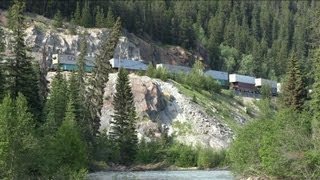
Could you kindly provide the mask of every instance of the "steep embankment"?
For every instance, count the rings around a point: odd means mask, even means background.
[[[152,79],[148,77],[131,74],[130,78],[135,99],[135,103],[139,117],[137,128],[140,137],[159,137],[163,128],[168,128],[170,134],[174,135],[177,140],[186,144],[199,145],[210,147],[218,149],[228,147],[232,140],[238,127],[245,122],[251,119],[250,114],[248,110],[241,101],[225,94],[211,94],[207,92],[198,92],[189,87],[172,81],[166,82],[156,79]],[[50,20],[40,16],[30,16],[28,19],[28,27],[26,31],[26,43],[32,50],[32,54],[37,61],[42,58],[43,49],[45,46],[48,63],[50,65],[51,55],[55,53],[77,54],[79,50],[80,38],[81,33],[87,32],[88,54],[93,56],[97,51],[101,40],[109,34],[108,29],[86,29],[81,27],[77,27],[77,35],[72,35],[67,28],[68,24],[64,24],[64,28],[52,28]],[[190,65],[196,55],[193,54],[179,47],[161,47],[143,40],[133,34],[123,33],[128,39],[128,41],[119,42],[114,56],[118,57],[121,49],[121,56],[125,56],[135,59],[140,58],[150,62]],[[116,74],[111,74],[104,97],[104,103],[101,130],[109,128],[111,116],[113,112],[112,99],[115,90]],[[6,29],[7,37],[6,42],[10,49],[10,32]],[[1,18],[2,24],[5,24],[5,19],[3,15]],[[48,73],[49,81],[54,73]]]
[[[211,94],[205,91],[199,92],[173,81],[164,82],[158,79],[153,79],[146,76],[139,76],[131,73],[130,78],[135,104],[139,117],[137,125],[139,136],[152,137],[159,137],[161,133],[160,129],[167,127],[170,134],[174,135],[177,140],[186,144],[193,145],[199,145],[218,149],[228,147],[233,139],[237,128],[247,121],[251,120],[248,104],[244,105],[241,98],[236,99],[223,94]],[[103,113],[101,121],[102,125],[101,130],[109,128],[113,112],[112,102],[116,84],[117,74],[111,74],[105,90]],[[196,100],[192,97],[195,96]]]
[[[143,136],[147,138],[160,137],[163,128],[168,128],[169,134],[174,135],[175,139],[183,143],[191,145],[198,145],[215,148],[216,149],[227,148],[233,140],[237,128],[247,121],[251,120],[252,112],[247,109],[254,109],[250,103],[244,104],[242,98],[229,96],[225,93],[217,94],[211,94],[205,91],[200,92],[196,91],[189,87],[170,80],[168,82],[164,82],[158,79],[153,79],[146,76],[139,76],[134,74],[130,74],[130,80],[134,97],[135,104],[138,115],[137,129],[139,137]],[[113,107],[112,103],[116,85],[117,73],[112,73],[109,78],[109,81],[106,86],[104,97],[104,105],[102,111],[101,126],[100,131],[109,130],[113,112]],[[48,78],[50,81],[55,73],[49,73]],[[69,74],[67,71],[63,74]]]

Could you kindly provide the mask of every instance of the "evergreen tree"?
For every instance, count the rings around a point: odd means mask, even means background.
[[[81,23],[81,18],[80,5],[79,1],[77,1],[75,13],[74,14],[75,24],[79,25],[83,25]]]
[[[111,9],[112,8],[109,8],[107,14],[106,21],[105,19],[106,23],[105,21],[105,27],[110,28],[112,28],[114,26],[115,20],[113,13]]]
[[[77,34],[76,25],[76,21],[74,17],[72,16],[68,27],[69,33],[72,35],[76,35]]]
[[[98,6],[97,8],[97,12],[95,18],[95,26],[99,28],[102,28],[106,26],[105,23],[105,19],[103,9]]]
[[[10,9],[11,18],[12,22],[10,27],[13,32],[13,41],[11,42],[13,46],[13,58],[9,59],[6,65],[7,70],[6,85],[6,90],[11,93],[12,97],[15,98],[18,96],[18,92],[21,92],[26,98],[28,102],[31,111],[38,120],[42,110],[42,106],[39,94],[39,80],[33,67],[31,62],[31,58],[27,54],[28,48],[26,47],[24,39],[25,37],[24,30],[25,32],[24,16],[23,12],[24,12],[25,5],[23,2],[15,0],[13,5]]]
[[[89,1],[85,1],[84,7],[83,7],[81,15],[81,22],[80,24],[85,27],[87,27],[87,28],[92,26],[92,17],[90,12]]]
[[[305,84],[303,80],[303,76],[301,70],[300,65],[296,57],[292,56],[290,61],[289,62],[288,68],[285,81],[283,85],[282,91],[283,93],[283,102],[286,107],[289,107],[294,109],[295,110],[302,110],[306,96]]]
[[[108,77],[111,70],[111,66],[108,60],[113,57],[114,51],[118,42],[121,31],[121,25],[120,18],[118,18],[112,29],[111,34],[108,39],[104,41],[100,48],[99,54],[96,56],[95,65],[92,73],[92,77],[90,80],[89,90],[86,97],[87,106],[90,112],[92,135],[95,136],[99,133],[101,111],[103,104],[103,98],[105,85],[108,81]]]
[[[28,105],[26,99],[20,92],[14,101],[9,95],[5,97],[2,104],[0,106],[0,166],[0,177],[7,179],[26,179],[31,172],[29,172],[32,168],[32,161],[29,160],[33,159],[33,152],[36,146],[36,141],[34,137],[34,133],[35,123],[33,120],[31,112],[29,114]]]
[[[47,99],[48,93],[49,92],[48,85],[47,77],[48,71],[47,58],[48,54],[47,50],[48,46],[47,48],[48,38],[42,48],[42,58],[40,59],[39,66],[39,74],[40,78],[39,83],[40,97],[42,98],[41,101],[44,105]]]
[[[56,132],[59,126],[60,126],[65,115],[65,112],[68,99],[67,88],[67,83],[60,72],[58,71],[56,76],[54,78],[51,85],[51,90],[49,98],[46,103],[45,108],[46,121],[44,129],[46,134],[51,135]]]
[[[312,90],[312,94],[311,97],[312,97],[311,101],[310,108],[313,114],[312,125],[312,133],[313,141],[315,149],[319,151],[320,149],[320,50],[319,48],[315,51],[314,58],[314,69],[315,67],[314,73],[315,71],[314,78],[315,82],[314,82]]]
[[[114,99],[113,103],[115,112],[114,113],[112,122],[112,129],[110,133],[110,137],[113,142],[118,146],[120,153],[120,163],[125,164],[130,164],[135,158],[136,153],[137,149],[137,144],[138,142],[136,130],[136,120],[137,120],[133,97],[127,72],[122,68],[121,68],[118,74],[118,78],[116,86],[116,92],[114,96]]]
[[[53,19],[54,21],[53,26],[56,28],[61,28],[63,24],[62,19],[63,21],[63,18],[61,14],[61,12],[62,11],[58,10]]]
[[[5,81],[3,71],[4,73],[4,67],[2,65],[3,57],[3,53],[5,50],[4,33],[2,28],[0,26],[0,65],[1,63],[0,68],[0,103],[2,99],[4,94],[4,87]]]
[[[81,138],[78,127],[76,123],[76,118],[75,111],[72,98],[70,99],[67,106],[64,119],[61,125],[56,133],[51,146],[51,152],[54,157],[55,163],[51,168],[52,173],[53,175],[52,179],[72,179],[71,175],[79,172],[87,167],[87,155],[86,146],[84,142]]]

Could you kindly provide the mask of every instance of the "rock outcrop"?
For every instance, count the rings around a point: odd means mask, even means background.
[[[30,15],[27,19],[26,39],[25,39],[27,46],[31,48],[33,57],[38,61],[42,56],[42,50],[45,46],[48,57],[47,60],[51,60],[50,56],[53,54],[58,53],[73,55],[79,55],[81,34],[86,34],[86,37],[88,45],[88,51],[87,49],[88,56],[94,56],[98,51],[101,41],[109,36],[110,30],[103,28],[90,28],[76,27],[76,35],[71,34],[67,28],[70,24],[65,23],[63,28],[53,28],[50,20],[41,16],[36,15],[32,16]],[[148,41],[140,38],[131,33],[129,33],[124,30],[120,39],[126,39],[119,42],[115,52],[114,57],[119,57],[131,59],[139,59],[144,60],[146,64],[151,63],[165,63],[188,66],[191,66],[196,58],[203,59],[199,53],[193,54],[178,46],[160,46],[150,40]],[[0,27],[7,23],[3,12],[0,9]],[[10,32],[5,28],[7,46],[10,48]]]
[[[139,120],[137,126],[138,135],[146,137],[155,136],[160,136],[162,127],[165,127],[169,129],[169,134],[174,134],[177,140],[186,144],[195,145],[201,145],[218,149],[228,147],[233,138],[233,133],[227,125],[222,123],[218,118],[207,115],[204,111],[202,107],[195,103],[189,98],[180,93],[178,89],[172,83],[150,78],[146,76],[138,76],[131,73],[130,78],[136,108],[139,115]],[[104,97],[104,106],[102,110],[101,126],[101,130],[105,129],[109,131],[111,116],[114,112],[112,102],[115,89],[117,74],[111,74],[106,89]]]

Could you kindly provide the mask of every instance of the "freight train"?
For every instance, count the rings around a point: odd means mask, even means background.
[[[272,95],[276,96],[280,91],[281,84],[271,80],[244,75],[238,74],[230,74],[227,72],[212,70],[205,71],[205,75],[209,76],[216,80],[222,87],[235,90],[235,92],[243,94],[251,94],[251,96],[256,94],[260,94],[261,88],[264,86],[269,86],[271,89]],[[113,69],[117,69],[121,67],[131,71],[146,71],[147,67],[146,63],[142,60],[120,59],[116,59],[112,58],[109,61]],[[66,55],[54,54],[52,57],[52,69],[59,68],[64,71],[71,71],[76,70],[76,57],[72,55]],[[167,64],[157,64],[155,68],[163,68],[167,69],[171,73],[176,73],[180,72],[187,73],[191,72],[191,67],[173,65]],[[94,66],[94,57],[85,57],[85,69],[87,72],[91,72]]]

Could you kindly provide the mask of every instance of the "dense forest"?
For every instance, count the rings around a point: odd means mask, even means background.
[[[260,176],[268,178],[291,179],[318,179],[320,175],[320,46],[320,11],[317,1],[148,1],[38,1],[26,0],[25,2],[15,1],[1,1],[0,7],[8,10],[7,16],[8,20],[7,27],[11,32],[10,48],[6,46],[3,30],[0,26],[0,178],[13,179],[85,179],[88,171],[106,170],[109,165],[120,165],[129,166],[137,164],[162,163],[184,167],[198,166],[200,168],[210,168],[220,166],[229,166],[232,171],[243,176]],[[278,97],[272,99],[270,91],[266,91],[258,103],[261,111],[256,120],[249,122],[238,130],[234,141],[229,150],[217,151],[210,149],[194,148],[176,142],[167,133],[168,129],[161,129],[161,137],[147,142],[142,138],[139,142],[135,128],[137,117],[127,71],[119,69],[113,104],[115,111],[111,122],[112,126],[109,134],[99,132],[105,85],[109,80],[110,65],[106,60],[111,59],[123,27],[131,32],[161,44],[180,45],[192,51],[198,51],[203,45],[209,54],[207,61],[210,68],[284,80]],[[77,60],[77,70],[66,79],[58,69],[49,87],[46,77],[46,71],[28,55],[29,48],[25,44],[25,23],[26,11],[44,15],[54,19],[55,27],[62,27],[61,20],[86,27],[108,27],[111,31],[109,38],[103,40],[96,58],[93,71],[89,76],[85,71],[85,57],[87,46],[85,36],[81,37],[80,54]],[[169,78],[196,92],[227,97],[220,92],[221,88],[214,80],[203,75],[204,65],[198,60],[189,74],[171,74],[163,69],[155,69],[151,64],[144,75],[165,80]],[[231,99],[235,96],[231,90],[227,90]],[[196,103],[198,99],[194,96],[192,100]]]
[[[43,15],[51,18],[59,13],[64,19],[86,27],[110,27],[115,17],[121,17],[124,26],[128,31],[162,44],[180,45],[192,51],[199,51],[204,47],[208,55],[206,58],[208,67],[213,69],[234,72],[280,80],[286,72],[286,65],[291,56],[296,56],[305,69],[309,70],[311,66],[310,59],[310,52],[315,31],[311,24],[316,19],[315,10],[320,7],[316,0],[300,1],[233,1],[173,1],[169,0],[149,1],[99,1],[95,0],[85,1],[78,1],[74,0],[66,1],[43,0],[45,1],[27,0],[26,5],[27,11]],[[6,8],[10,5],[10,1],[5,1],[0,4],[0,8]]]

